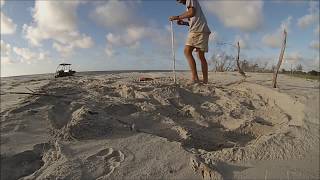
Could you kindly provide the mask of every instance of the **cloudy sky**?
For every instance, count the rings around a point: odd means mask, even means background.
[[[7,76],[42,73],[54,72],[57,65],[62,62],[72,63],[75,70],[80,71],[111,70],[156,69],[171,69],[171,43],[170,28],[168,20],[168,16],[181,14],[185,9],[184,5],[177,4],[175,0],[107,0],[103,1],[75,0],[57,1],[53,0],[41,1],[35,1],[1,0],[1,76]],[[315,1],[301,1],[279,0],[270,1],[256,0],[252,1],[238,0],[201,0],[201,4],[207,18],[212,34],[210,41],[210,48],[207,58],[218,53],[226,52],[232,55],[237,53],[232,45],[239,40],[242,50],[242,58],[259,63],[267,62],[269,66],[276,63],[280,50],[283,29],[286,28],[288,32],[288,45],[285,56],[283,67],[288,68],[297,64],[302,64],[305,70],[319,69],[319,3]],[[173,26],[176,33],[177,69],[184,69],[188,68],[182,52],[187,31],[186,27]],[[221,46],[221,42],[229,44]]]

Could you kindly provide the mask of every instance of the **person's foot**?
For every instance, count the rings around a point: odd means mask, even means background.
[[[189,85],[200,84],[200,81],[198,80],[192,80],[188,82],[187,81],[187,85]]]
[[[204,84],[208,84],[208,80],[205,81],[204,79],[202,82]]]
[[[201,81],[197,80],[193,80],[190,82],[195,83],[199,83]]]

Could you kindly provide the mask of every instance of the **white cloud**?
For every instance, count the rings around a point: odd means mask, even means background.
[[[293,52],[289,53],[285,53],[283,61],[285,62],[283,63],[290,64],[297,64],[302,61],[303,57],[300,52]]]
[[[4,0],[0,0],[1,7],[3,7],[3,6],[5,2]]]
[[[111,57],[115,55],[115,53],[112,47],[106,47],[105,52],[109,58],[110,57]]]
[[[120,39],[121,41],[121,36],[115,35],[112,33],[110,33],[106,35],[107,42],[109,42],[111,44],[120,44],[121,43]]]
[[[292,4],[291,5],[293,4],[294,5],[300,5],[307,2],[303,1],[299,1],[293,0],[273,0],[272,3],[276,3],[281,4],[279,3],[284,3],[288,5]]]
[[[268,34],[264,36],[262,40],[263,43],[268,46],[272,48],[277,48],[281,47],[281,37],[280,39],[281,35],[279,34]]]
[[[290,26],[292,18],[290,15],[286,20],[282,21],[281,25],[280,26],[275,32],[270,34],[266,34],[262,39],[263,44],[267,45],[269,47],[273,48],[277,48],[281,47],[283,38],[283,31],[285,28],[288,33],[290,32]]]
[[[10,44],[7,43],[2,40],[1,41],[1,47],[0,45],[1,51],[1,56],[4,55],[8,56],[11,52],[12,49]]]
[[[81,48],[85,49],[83,48],[89,48],[93,46],[93,42],[91,37],[86,36],[86,35],[83,34],[79,36],[82,37],[77,39],[73,42],[74,43],[70,45],[73,45],[75,47]]]
[[[1,47],[0,45],[1,51],[1,64],[5,65],[6,64],[11,64],[15,62],[10,58],[9,57],[12,51],[12,49],[11,45],[7,43],[2,40],[1,41]]]
[[[311,48],[315,49],[319,49],[320,48],[319,41],[312,41],[309,46]]]
[[[130,50],[126,53],[133,53],[136,57],[143,53],[136,53],[140,51],[140,46],[142,42],[148,43],[153,47],[165,47],[168,51],[168,56],[170,49],[171,44],[170,27],[166,26],[160,27],[150,19],[146,19],[145,17],[139,17],[137,10],[140,1],[127,1],[112,0],[102,3],[98,3],[95,9],[91,14],[91,18],[95,20],[97,23],[101,24],[106,27],[109,31],[106,35],[106,44],[105,53],[109,56],[114,56],[118,54],[118,50],[124,50],[122,49]],[[162,50],[160,50],[155,53],[162,53]]]
[[[141,40],[142,41],[149,41],[149,43],[153,43],[153,45],[156,45],[160,47],[166,47],[170,46],[170,34],[163,27],[163,29],[155,27],[150,27],[146,26],[142,26],[136,27],[135,26],[129,27],[124,31],[119,32],[115,33],[108,33],[106,36],[107,45],[106,52],[109,55],[114,55],[115,53],[115,49],[121,48],[119,49],[126,48],[135,49],[139,47],[140,47]]]
[[[12,19],[8,17],[7,17],[2,11],[0,15],[1,17],[1,34],[14,34],[16,31],[17,26],[13,21]],[[5,2],[6,1],[1,0],[1,8],[2,8]]]
[[[40,27],[46,30],[53,31],[66,31],[71,32],[76,30],[76,9],[79,3],[78,1],[60,2],[56,2],[48,1],[50,2],[40,1],[36,1],[33,17],[37,23],[39,27]]]
[[[143,16],[139,16],[138,9],[139,11],[141,1],[136,1],[108,0],[110,1],[96,3],[96,8],[89,16],[96,21],[98,24],[103,25],[108,31],[105,36],[106,40],[106,44],[104,52],[108,57],[120,58],[118,56],[122,51],[137,61],[142,62],[144,66],[152,61],[156,58],[171,59],[171,44],[170,25],[159,25],[156,20]],[[175,33],[175,45],[181,44],[180,40],[184,41],[185,38],[183,33]],[[148,48],[148,52],[140,45],[143,44]],[[111,19],[118,19],[116,22]]]
[[[120,46],[118,47],[125,46],[132,46],[144,38],[148,37],[152,34],[151,33],[148,29],[145,29],[145,27],[130,27],[122,34],[123,33],[119,34],[108,33],[106,37],[107,41],[108,44],[114,46]]]
[[[30,64],[37,61],[42,60],[48,59],[47,58],[47,54],[43,52],[34,52],[27,48],[22,48],[14,47],[13,50],[17,56],[19,56],[21,58],[21,62],[27,63]]]
[[[47,52],[39,51],[34,51],[28,48],[21,48],[13,46],[8,43],[7,43],[2,40],[1,41],[1,61],[3,61],[4,62],[0,62],[5,64],[20,63],[27,63],[29,64],[34,63],[40,61],[49,60],[49,55]]]
[[[7,56],[3,56],[5,57],[1,56],[1,64],[4,65],[13,64],[16,62],[14,61],[10,58]]]
[[[254,1],[203,1],[203,4],[207,11],[214,14],[223,22],[226,27],[237,28],[238,28],[243,31],[253,31],[258,29],[263,22],[263,6],[264,4],[262,0],[258,0]]]
[[[311,1],[310,3],[309,1],[309,10],[308,8],[309,13],[298,19],[297,25],[301,28],[305,28],[309,26],[314,23],[318,23],[319,21],[319,4],[320,3]]]
[[[13,20],[8,17],[1,12],[1,34],[14,34],[16,31],[17,26],[13,21]]]
[[[298,26],[302,28],[306,28],[307,27],[315,21],[315,16],[310,14],[303,16],[302,18],[298,19]]]
[[[70,55],[73,51],[73,46],[71,45],[63,45],[59,43],[55,42],[54,42],[52,46],[53,46],[53,47],[56,51],[60,52],[63,57]]]
[[[139,2],[122,1],[114,0],[110,0],[103,4],[100,4],[96,7],[95,11],[91,13],[90,17],[97,22],[102,25],[108,28],[120,28],[132,25],[133,24],[137,24],[139,18],[137,16],[134,10],[136,5]]]
[[[33,11],[33,17],[35,24],[29,25],[24,24],[23,29],[26,40],[27,38],[31,44],[35,46],[41,46],[42,41],[52,39],[53,41],[53,47],[64,56],[69,55],[73,52],[75,48],[89,48],[93,46],[92,38],[86,35],[79,32],[77,28],[77,16],[76,11],[78,6],[80,2],[76,0],[72,1],[56,2],[58,1],[45,1],[37,0],[35,3],[35,7]]]

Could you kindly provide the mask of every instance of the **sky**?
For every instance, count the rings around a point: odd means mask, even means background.
[[[171,34],[169,16],[182,14],[186,9],[184,5],[178,3],[174,0],[67,0],[63,1],[49,0],[22,1],[18,0],[0,0],[1,4],[1,77],[54,72],[58,64],[64,62],[73,64],[73,70],[80,71],[140,70],[168,70],[172,68]],[[304,71],[319,70],[319,1],[273,0],[264,1],[260,0],[199,0],[212,32],[209,43],[209,51],[206,56],[211,66],[211,57],[224,53],[235,56],[236,52],[234,44],[239,41],[241,48],[241,58],[261,65],[266,63],[269,67],[277,63],[283,37],[283,29],[288,30],[287,46],[283,63],[281,67],[288,69],[302,63]],[[183,54],[184,45],[188,31],[187,27],[174,24],[177,69],[189,69]]]

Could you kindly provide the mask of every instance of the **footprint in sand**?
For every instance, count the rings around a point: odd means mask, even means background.
[[[124,161],[125,158],[123,153],[119,150],[115,150],[112,148],[106,148],[93,155],[88,157],[87,160],[89,163],[89,170],[96,179],[106,179],[116,168],[120,166],[120,163]]]

